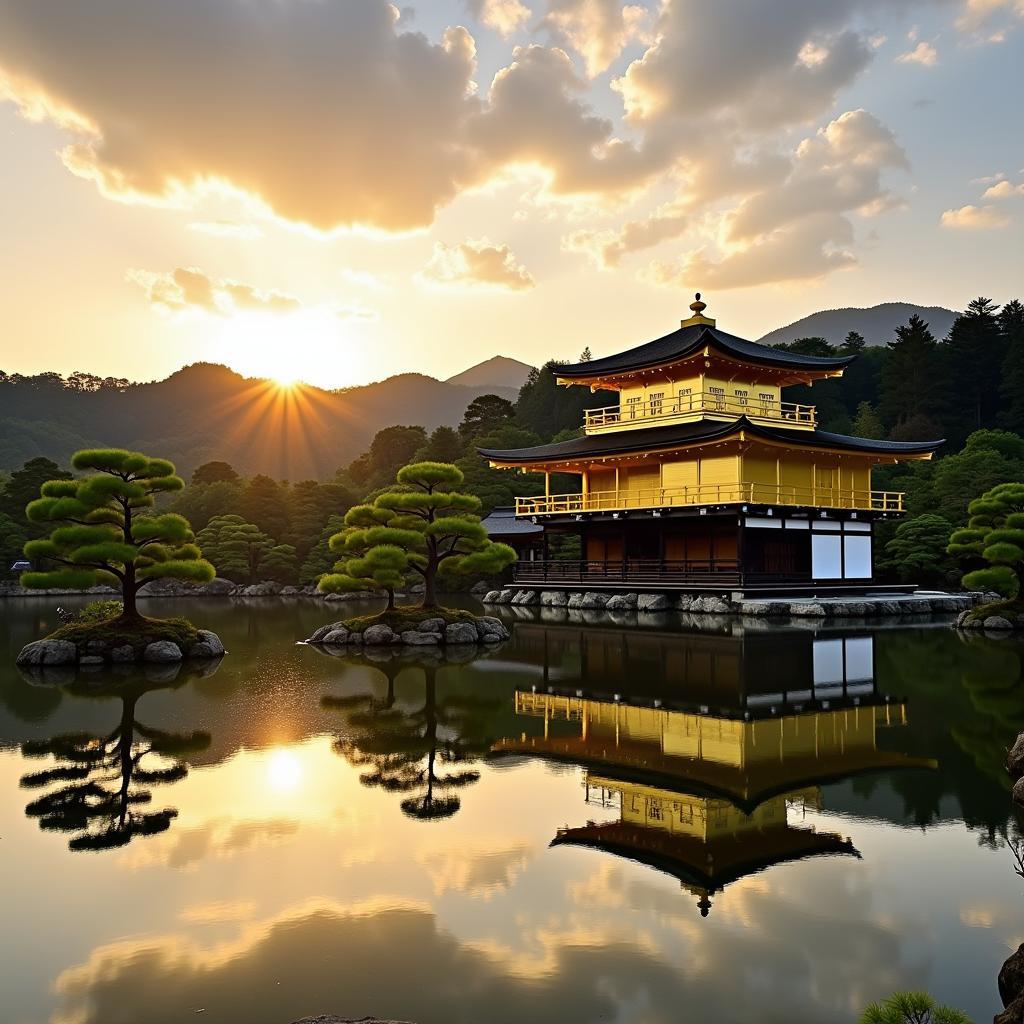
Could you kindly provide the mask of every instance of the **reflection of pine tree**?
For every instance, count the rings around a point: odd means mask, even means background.
[[[207,732],[172,733],[136,722],[136,706],[140,697],[152,687],[137,685],[117,690],[123,706],[119,722],[110,733],[98,736],[87,732],[62,734],[47,740],[26,742],[22,747],[24,757],[54,757],[56,766],[23,776],[21,786],[31,789],[60,784],[26,806],[26,815],[38,818],[41,828],[77,834],[68,842],[71,850],[98,850],[123,846],[139,835],[152,835],[167,830],[177,813],[176,809],[147,810],[153,795],[147,787],[178,781],[187,775],[187,767],[178,757],[209,746],[211,739]],[[155,762],[151,755],[156,755],[163,763]]]
[[[384,700],[364,696],[353,698],[324,698],[325,707],[356,707],[348,722],[360,732],[336,741],[335,748],[351,765],[368,769],[360,776],[363,784],[406,795],[400,806],[406,815],[423,820],[454,816],[462,804],[454,792],[479,780],[479,772],[469,767],[473,759],[486,753],[492,740],[484,735],[484,714],[495,702],[463,695],[438,696],[436,679],[438,665],[424,664],[424,696],[422,706],[407,711],[395,705],[394,684],[397,673],[406,666],[401,663],[387,663],[381,667],[389,682]]]

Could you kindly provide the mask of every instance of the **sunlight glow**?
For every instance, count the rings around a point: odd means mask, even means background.
[[[303,767],[298,757],[288,749],[278,749],[271,754],[267,762],[267,780],[271,789],[280,792],[293,792],[302,781]]]

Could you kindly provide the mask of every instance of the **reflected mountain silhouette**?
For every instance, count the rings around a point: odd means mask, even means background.
[[[89,687],[90,696],[112,698],[120,702],[120,713],[114,727],[107,732],[81,731],[23,743],[21,751],[25,758],[52,758],[52,766],[21,777],[22,788],[48,790],[27,805],[25,815],[37,818],[42,829],[73,834],[67,846],[73,851],[96,851],[124,846],[138,836],[166,832],[177,813],[176,808],[150,809],[153,798],[152,788],[182,780],[188,772],[183,756],[208,747],[212,739],[207,731],[175,732],[148,725],[138,719],[138,702],[149,692],[178,684],[177,673],[168,681],[154,680],[152,671],[147,676],[137,673]]]

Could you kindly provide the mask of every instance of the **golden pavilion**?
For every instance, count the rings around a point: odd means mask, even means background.
[[[826,593],[868,588],[873,580],[872,523],[903,513],[903,494],[872,489],[872,467],[904,460],[929,459],[943,441],[900,442],[850,437],[818,429],[815,406],[784,401],[784,388],[841,376],[854,357],[815,357],[756,344],[719,330],[698,294],[677,331],[619,354],[559,367],[558,384],[618,393],[618,403],[586,411],[582,437],[518,450],[479,449],[491,466],[544,474],[545,495],[517,498],[515,516],[544,526],[545,534],[576,533],[581,537],[581,560],[522,560],[515,568],[516,583],[554,587],[597,587]],[[552,474],[572,474],[580,478],[577,492],[551,493]]]
[[[706,700],[704,686],[676,688],[675,695],[661,699],[648,694],[609,694],[571,686],[517,691],[514,704],[517,715],[542,720],[542,732],[501,739],[492,749],[494,755],[530,756],[583,767],[586,804],[618,812],[618,817],[559,828],[550,845],[585,847],[641,863],[676,877],[695,898],[702,916],[709,912],[713,895],[735,880],[782,863],[825,855],[859,855],[850,838],[806,823],[806,813],[824,810],[823,786],[866,773],[935,769],[937,762],[893,751],[881,735],[907,726],[907,705],[880,693],[874,679],[873,638],[868,635],[827,635],[821,639],[809,632],[807,645],[814,655],[813,668],[795,675],[787,691],[770,694],[741,680],[721,690],[718,705],[693,702]],[[737,646],[746,647],[749,638],[736,638]]]

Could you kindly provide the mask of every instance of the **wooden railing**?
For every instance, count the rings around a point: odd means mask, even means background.
[[[668,419],[690,417],[696,414],[718,414],[739,416],[813,428],[816,424],[816,407],[812,406],[761,398],[755,395],[747,398],[709,392],[691,394],[636,402],[625,401],[620,405],[585,410],[585,429],[590,433],[627,423],[641,426],[652,420],[660,422]]]
[[[659,509],[675,507],[742,503],[898,512],[903,512],[903,492],[896,492],[821,486],[810,487],[754,483],[734,483],[652,488],[552,495],[536,497],[520,497],[516,499],[516,516],[627,511],[631,509]]]

